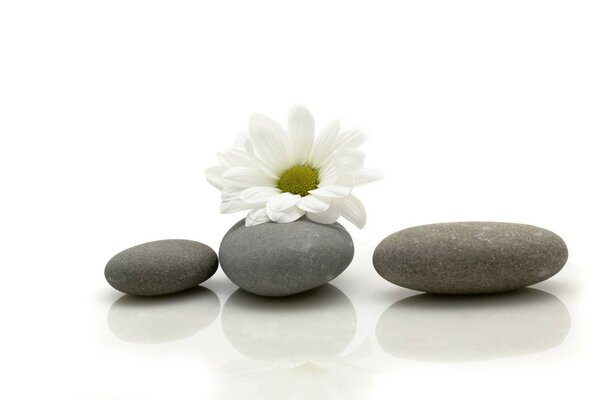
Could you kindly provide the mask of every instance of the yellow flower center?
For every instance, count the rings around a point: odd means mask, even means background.
[[[282,191],[303,196],[307,196],[309,191],[317,188],[319,183],[318,170],[309,165],[296,165],[283,172],[276,186]]]

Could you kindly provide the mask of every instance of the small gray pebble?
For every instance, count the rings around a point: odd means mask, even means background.
[[[352,261],[354,253],[354,247],[352,239],[348,232],[338,223],[329,225],[314,223],[305,218],[289,223],[274,223],[270,222],[246,228],[244,220],[240,221],[227,232],[220,245],[219,256],[224,273],[239,287],[251,293],[267,296],[285,296],[303,292],[312,289],[328,282],[343,272]]]
[[[175,293],[194,287],[210,278],[217,271],[218,261],[216,253],[208,246],[198,242],[187,240],[162,240],[134,246],[119,253],[109,260],[105,269],[105,278],[111,286],[120,291],[129,294],[143,296],[154,296]]]
[[[559,272],[567,261],[568,251],[564,241],[557,235],[547,230],[529,225],[492,222],[458,222],[427,225],[409,228],[390,235],[377,246],[373,256],[373,263],[378,273],[387,280],[402,287],[431,293],[446,294],[475,294],[501,292],[518,289],[544,281]]]

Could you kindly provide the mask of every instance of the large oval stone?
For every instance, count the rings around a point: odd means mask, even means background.
[[[501,292],[521,288],[546,280],[561,270],[568,258],[568,250],[563,240],[555,234],[547,230],[529,225],[492,222],[459,222],[427,225],[409,228],[390,235],[377,246],[373,256],[373,262],[376,270],[384,278],[393,283],[407,288],[431,293],[450,294],[471,294]]]
[[[344,271],[353,259],[354,251],[353,242],[348,232],[338,223],[328,225],[315,223],[304,218],[290,223],[266,223],[246,228],[244,220],[240,221],[227,232],[220,245],[219,256],[223,271],[239,287],[251,293],[267,296],[284,296],[303,292],[312,289],[328,282]]]
[[[208,246],[198,242],[187,240],[161,240],[135,246],[119,253],[110,259],[105,268],[105,278],[111,286],[120,291],[128,294],[144,296],[153,296],[179,292],[194,287],[210,278],[217,271],[218,261],[216,253]]]

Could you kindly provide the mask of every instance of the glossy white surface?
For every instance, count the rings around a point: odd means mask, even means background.
[[[593,1],[455,1],[396,2],[360,1],[155,2],[122,0],[98,2],[64,1],[0,2],[0,237],[2,260],[1,399],[377,399],[422,398],[498,399],[521,398],[597,398],[597,362],[599,354],[598,190],[600,110],[599,6]],[[360,127],[372,136],[366,147],[367,165],[384,171],[385,181],[356,190],[366,204],[369,221],[362,232],[347,225],[357,245],[356,258],[345,273],[318,291],[288,300],[262,300],[241,293],[220,271],[200,289],[177,296],[146,301],[122,296],[105,283],[102,269],[112,254],[138,243],[165,238],[197,239],[217,249],[222,236],[240,217],[218,214],[219,195],[204,180],[202,170],[215,162],[214,153],[230,146],[235,134],[245,128],[249,114],[255,110],[285,121],[287,109],[298,101],[312,109],[319,127],[340,116],[343,127]],[[499,296],[456,300],[427,296],[392,285],[377,276],[370,261],[374,246],[389,233],[414,225],[460,220],[486,220],[528,223],[550,229],[563,237],[570,249],[569,263],[559,275],[528,290]]]
[[[70,398],[137,399],[194,396],[222,399],[249,398],[273,399],[394,398],[400,392],[441,396],[449,390],[473,399],[494,386],[489,398],[504,398],[515,390],[532,395],[566,393],[590,372],[596,349],[588,334],[597,327],[594,313],[587,311],[596,297],[584,294],[580,279],[581,268],[571,262],[557,277],[531,289],[501,295],[466,298],[430,296],[394,287],[378,277],[367,261],[368,251],[363,251],[345,274],[322,288],[292,298],[268,299],[246,294],[229,282],[221,271],[202,287],[178,295],[146,300],[116,293],[102,281],[102,262],[95,269],[82,260],[100,255],[76,255],[63,270],[59,261],[46,265],[70,277],[57,280],[55,271],[40,274],[49,277],[32,283],[33,293],[23,292],[22,288],[6,289],[15,296],[13,304],[5,302],[11,329],[4,333],[12,379],[8,386],[25,397],[44,392],[57,397],[67,392]],[[77,241],[82,253],[100,254],[94,248],[106,245]]]

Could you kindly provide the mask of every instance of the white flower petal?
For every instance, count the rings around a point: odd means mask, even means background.
[[[320,187],[316,189],[309,191],[309,193],[320,197],[333,198],[342,198],[348,196],[351,192],[352,188],[351,187],[335,185],[328,185],[326,186]]]
[[[329,208],[325,211],[321,213],[306,213],[307,218],[314,222],[325,224],[331,224],[337,221],[341,215],[341,204],[339,200],[335,200],[331,202],[331,203]]]
[[[363,132],[357,129],[350,130],[344,131],[339,133],[338,138],[335,146],[339,149],[357,147],[364,143],[366,136]]]
[[[324,165],[328,158],[332,156],[335,149],[336,142],[340,127],[339,121],[334,121],[322,131],[316,141],[311,158],[311,162],[315,167],[320,168]]]
[[[357,149],[353,148],[349,148],[335,152],[337,161],[339,163],[338,168],[342,170],[345,173],[349,173],[354,172],[362,168],[364,163],[365,157],[364,153]]]
[[[331,132],[327,135],[327,140],[325,140],[321,143],[317,143],[316,147],[322,147],[324,150],[318,150],[315,147],[315,153],[314,162],[317,167],[322,167],[330,162],[335,156],[334,152],[343,153],[345,151],[357,151],[356,147],[360,145],[364,140],[366,136],[359,130],[350,130],[342,132],[339,132],[339,124],[337,125],[338,131],[334,136]]]
[[[259,168],[237,167],[227,169],[223,174],[223,178],[229,183],[243,187],[264,186],[275,186],[275,179],[267,175]]]
[[[224,165],[228,167],[250,167],[255,166],[253,162],[248,156],[244,150],[242,149],[233,148],[228,150],[221,153],[217,153],[217,157],[220,162]]]
[[[315,123],[313,118],[309,111],[304,107],[296,104],[290,111],[288,118],[288,127],[290,139],[292,147],[292,163],[295,165],[304,165],[308,160],[313,147],[314,137]]]
[[[295,206],[301,199],[301,195],[294,195],[290,193],[282,193],[268,200],[266,208],[267,214],[272,221],[282,223],[294,221],[304,215],[304,211]]]
[[[241,192],[241,200],[248,204],[255,206],[264,206],[269,199],[281,193],[280,189],[272,187],[260,186],[249,188]]]
[[[297,207],[307,212],[314,213],[320,213],[326,211],[330,205],[330,201],[325,200],[312,195],[309,195],[304,197],[298,202]]]
[[[334,184],[340,186],[345,186],[353,188],[354,186],[354,174],[350,171],[344,170],[342,161],[337,153],[333,160],[335,166],[336,172],[336,180]]]
[[[292,194],[285,192],[287,193],[282,193],[270,198],[267,203],[267,211],[280,212],[284,211],[294,206],[301,200],[301,196]]]
[[[227,168],[224,166],[214,166],[206,169],[205,172],[205,176],[208,182],[213,186],[219,190],[223,190],[226,184],[222,176]]]
[[[249,209],[253,207],[245,203],[240,200],[232,200],[230,201],[223,201],[220,206],[220,212],[223,213],[235,213],[240,211],[244,211]]]
[[[319,184],[322,186],[326,186],[331,185],[336,183],[337,178],[336,163],[332,161],[325,166],[319,170]]]
[[[380,172],[373,170],[367,169],[363,169],[358,171],[354,176],[355,185],[360,185],[380,180],[384,177]]]
[[[262,169],[265,174],[275,179],[279,179],[279,174],[272,169],[264,162],[255,155],[251,140],[247,137],[244,143],[246,153],[249,159],[261,169]]]
[[[221,193],[221,201],[240,200],[241,198],[241,192],[245,189],[238,187],[234,186],[230,186],[223,189]]]
[[[379,172],[374,170],[368,169],[362,169],[352,174],[346,174],[340,177],[337,182],[340,185],[350,186],[354,187],[360,185],[362,185],[383,179],[383,175]]]
[[[361,229],[365,227],[366,221],[366,212],[363,203],[357,198],[351,194],[345,198],[341,200],[342,204],[342,209],[341,216],[343,217],[356,226]]]
[[[257,225],[271,221],[267,214],[266,210],[263,206],[263,208],[254,209],[249,212],[245,220],[245,226],[248,227]]]
[[[272,221],[279,223],[286,223],[295,221],[305,215],[305,211],[295,206],[292,206],[283,211],[278,212],[274,211],[268,207],[266,210],[267,214]]]
[[[255,155],[263,162],[275,173],[280,173],[291,165],[289,139],[281,127],[277,122],[259,114],[255,114],[250,118],[249,127],[249,136],[252,146]]]

